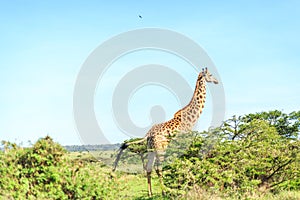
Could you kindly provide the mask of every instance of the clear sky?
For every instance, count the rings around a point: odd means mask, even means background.
[[[300,1],[294,0],[278,1],[155,1],[40,1],[26,0],[28,1],[0,1],[0,120],[0,140],[7,140],[18,143],[22,142],[26,144],[28,140],[34,141],[48,134],[63,145],[80,144],[73,117],[73,91],[76,78],[85,60],[94,49],[103,42],[115,35],[134,29],[149,27],[154,27],[172,30],[187,36],[203,47],[214,62],[222,79],[226,97],[226,117],[254,112],[265,111],[276,109],[289,113],[300,108],[299,80],[300,70]],[[143,112],[150,112],[144,109],[143,100],[147,99],[150,104],[149,98],[137,93],[131,104],[129,110],[139,123],[147,123],[148,118],[144,118]],[[120,61],[129,65],[136,59],[134,54]],[[95,95],[95,112],[99,114],[98,99],[107,97]],[[197,75],[187,75],[188,81],[193,87]],[[106,124],[109,130],[115,130],[113,122]],[[125,138],[113,137],[112,142],[120,142]],[[177,108],[173,107],[167,115],[168,119]],[[107,75],[107,79],[113,78],[113,72]],[[98,88],[97,94],[101,93],[101,87]],[[110,108],[109,101],[106,107]]]

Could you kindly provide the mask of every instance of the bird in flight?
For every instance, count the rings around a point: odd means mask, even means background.
[[[142,16],[140,15],[137,16],[142,19]]]

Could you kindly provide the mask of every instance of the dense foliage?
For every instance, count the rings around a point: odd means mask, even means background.
[[[284,190],[300,190],[300,143],[299,138],[300,112],[294,112],[290,114],[285,114],[279,111],[272,111],[246,115],[242,117],[234,117],[226,121],[221,128],[213,130],[209,132],[197,133],[191,145],[183,155],[170,162],[164,166],[164,180],[167,191],[172,195],[181,195],[196,187],[221,192],[226,196],[243,196],[251,194],[261,194],[267,191],[275,193]]]
[[[32,148],[23,148],[19,147],[15,144],[3,141],[4,151],[0,151],[0,195],[6,198],[23,199],[112,199],[115,194],[120,188],[117,182],[115,182],[103,168],[98,163],[88,163],[81,160],[71,160],[62,146],[55,142],[48,136],[37,141]]]
[[[205,196],[210,200],[215,194],[217,200],[220,196],[229,199],[242,199],[252,197],[257,198],[260,194],[272,195],[278,193],[282,194],[278,199],[285,195],[298,196],[290,199],[296,199],[300,196],[300,170],[300,143],[299,139],[300,121],[300,112],[294,112],[287,114],[277,111],[256,113],[238,117],[235,116],[225,122],[221,127],[200,133],[180,134],[173,140],[168,147],[163,168],[164,188],[168,195],[165,199],[175,198],[200,199]],[[0,197],[6,199],[147,199],[146,179],[141,175],[111,173],[111,168],[104,165],[95,158],[86,153],[70,154],[60,145],[47,136],[39,140],[31,148],[23,148],[13,143],[2,141],[2,147],[0,153]],[[147,154],[146,141],[128,147],[121,158],[123,163],[127,159],[127,164],[132,168],[145,164]],[[159,181],[154,176],[154,187],[160,188]],[[113,151],[101,152],[109,157]],[[132,139],[125,142],[133,142],[139,139]],[[164,199],[159,194],[156,199]]]

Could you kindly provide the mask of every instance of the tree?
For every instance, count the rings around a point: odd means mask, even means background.
[[[295,111],[291,113],[287,114],[277,110],[273,110],[275,111],[264,112],[260,112],[258,113],[245,115],[242,119],[243,123],[247,123],[253,120],[258,119],[268,121],[269,125],[275,127],[279,135],[281,135],[287,138],[295,139],[299,137],[300,123],[300,111],[297,112]]]
[[[224,122],[223,126],[219,129],[214,130],[214,133],[205,132],[199,133],[186,153],[164,167],[164,182],[170,194],[183,194],[196,185],[202,188],[218,190],[227,195],[242,195],[248,193],[269,190],[275,192],[284,189],[300,189],[300,142],[295,136],[299,131],[299,112],[294,112],[288,115],[278,111],[274,111],[245,115],[247,116],[234,117]]]

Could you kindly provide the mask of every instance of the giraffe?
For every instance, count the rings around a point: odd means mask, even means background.
[[[171,139],[175,137],[178,132],[187,133],[192,130],[197,121],[201,114],[204,107],[206,96],[206,83],[211,82],[218,85],[218,80],[214,78],[207,68],[203,69],[199,74],[197,79],[195,88],[193,96],[188,105],[181,109],[175,113],[173,118],[166,122],[158,124],[153,125],[151,129],[147,133],[144,138],[139,140],[127,143],[123,143],[121,147],[118,155],[114,164],[113,172],[115,170],[123,150],[130,146],[130,145],[147,141],[148,157],[146,167],[147,179],[148,187],[148,195],[152,196],[151,176],[153,165],[157,168],[155,170],[159,178],[162,186],[163,185],[162,178],[162,171],[161,164],[164,159],[164,153]]]

